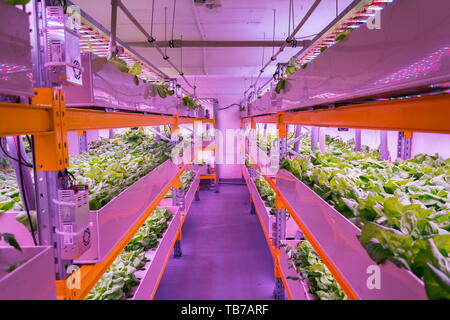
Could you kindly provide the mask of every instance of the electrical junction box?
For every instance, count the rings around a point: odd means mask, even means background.
[[[69,15],[64,13],[63,7],[46,7],[46,25],[45,29],[46,57],[45,67],[49,68],[50,74],[50,78],[53,83],[68,85],[82,85],[82,71],[80,43],[80,17],[79,12],[74,11]]]
[[[88,201],[88,190],[87,186],[80,186],[80,185],[68,190],[59,190],[58,193],[58,202],[57,200],[59,219],[59,228],[56,232],[61,238],[62,249],[61,255],[63,259],[73,259],[78,257],[91,247],[91,236],[90,215]]]

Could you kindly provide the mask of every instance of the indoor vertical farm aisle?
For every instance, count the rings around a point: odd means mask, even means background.
[[[155,297],[156,299],[211,300],[262,300],[273,299],[274,268],[272,258],[268,249],[256,215],[250,214],[250,201],[249,194],[245,186],[239,185],[220,185],[220,194],[205,190],[200,193],[201,201],[194,203],[183,228],[183,254],[182,259],[172,258],[169,261]]]
[[[263,316],[267,306],[293,306],[292,314],[303,316],[303,308],[279,300],[301,300],[307,306],[313,300],[450,300],[450,0],[4,0],[0,0],[0,300],[85,300],[90,306],[102,300],[155,300],[144,305],[168,306],[163,312],[169,320],[194,311],[181,309],[187,305],[225,307],[224,299],[236,301],[233,315],[246,317],[251,309]],[[227,307],[221,315],[232,315]],[[264,300],[260,304],[243,300]]]

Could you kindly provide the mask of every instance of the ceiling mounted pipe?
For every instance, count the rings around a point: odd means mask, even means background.
[[[175,48],[186,47],[229,47],[233,48],[242,47],[279,47],[283,46],[287,42],[283,41],[223,41],[215,41],[211,40],[203,41],[178,40],[180,39],[172,41]],[[148,47],[148,42],[128,42],[127,45],[137,47]],[[157,45],[162,48],[170,47],[169,41],[156,41]],[[309,45],[311,41],[309,40],[297,41],[297,46],[305,47]]]

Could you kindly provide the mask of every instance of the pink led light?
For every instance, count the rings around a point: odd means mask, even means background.
[[[385,78],[379,80],[374,83],[374,85],[384,85],[401,81],[403,81],[419,77],[430,73],[439,70],[442,61],[442,57],[446,56],[450,56],[450,45],[447,45],[414,63],[392,74]]]
[[[387,3],[391,3],[395,0],[373,0],[369,5],[365,6],[363,10],[357,13],[351,18],[347,20],[332,33],[323,40],[317,45],[306,53],[299,61],[300,64],[308,63],[315,59],[321,52],[322,54],[321,48],[326,47],[330,47],[336,43],[334,40],[337,35],[343,32],[356,29],[367,22],[369,20],[365,18],[374,17],[378,11],[383,9]]]

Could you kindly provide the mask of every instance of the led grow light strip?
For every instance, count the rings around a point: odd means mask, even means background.
[[[338,28],[337,26],[334,30],[330,31],[317,40],[315,45],[300,57],[296,57],[300,64],[306,64],[311,62],[318,56],[326,49],[332,46],[337,43],[336,38],[339,34],[353,30],[358,28],[362,25],[366,24],[369,20],[369,19],[377,14],[377,12],[383,10],[388,3],[391,3],[395,0],[374,0],[366,4],[360,9],[351,17],[344,20]]]
[[[80,29],[81,38],[80,43],[80,47],[83,52],[91,52],[100,57],[108,57],[109,37],[93,26],[88,22],[84,19],[83,20]],[[142,72],[140,76],[141,79],[154,82],[163,79],[160,75],[147,65],[141,61],[131,53],[124,47],[124,52],[119,54],[118,53],[118,57],[126,62],[129,68],[133,67],[133,65],[139,62],[142,66]]]

